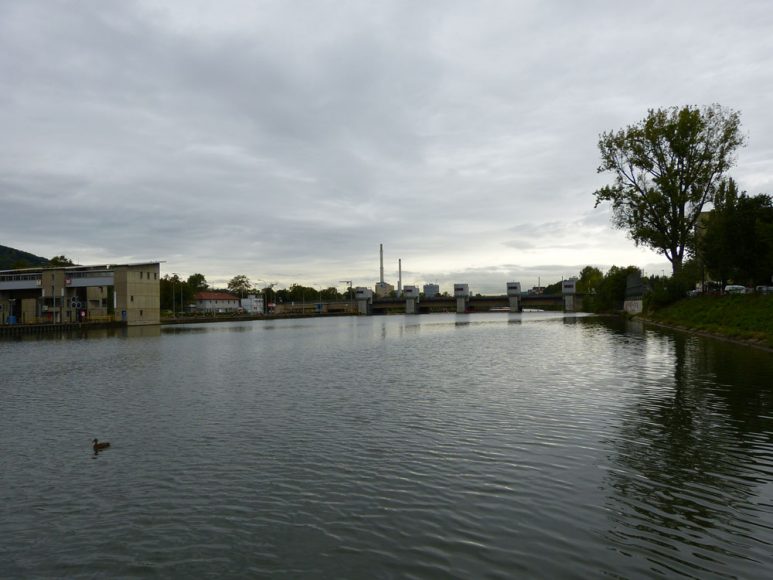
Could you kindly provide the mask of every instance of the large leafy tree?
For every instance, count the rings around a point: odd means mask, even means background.
[[[594,293],[603,279],[604,275],[599,268],[592,266],[586,266],[580,273],[580,277],[577,283],[577,292],[585,294],[589,294]]]
[[[762,194],[750,197],[744,192],[740,192],[732,179],[722,184],[715,199],[714,208],[701,228],[702,233],[699,246],[699,254],[712,277],[724,283],[731,281],[743,284],[769,284],[773,273],[773,200],[770,195]]]
[[[714,209],[709,213],[705,213],[698,223],[697,234],[698,258],[705,267],[712,278],[720,282],[723,287],[729,279],[734,277],[735,263],[735,257],[734,238],[736,234],[734,222],[739,193],[735,179],[729,178],[721,183],[714,199]]]
[[[160,279],[160,304],[162,310],[172,310],[176,313],[184,310],[187,306],[193,302],[194,291],[187,281],[181,279],[177,272],[171,275],[167,274]]]
[[[239,296],[247,294],[253,289],[253,284],[246,275],[237,275],[230,280],[227,285],[228,290]]]
[[[598,312],[605,312],[622,310],[625,297],[628,276],[632,274],[639,274],[639,269],[634,266],[630,266],[623,268],[612,266],[607,272],[598,284],[596,288],[596,293],[592,298],[592,305],[594,310]]]
[[[58,267],[75,265],[73,261],[64,255],[58,255],[60,256],[55,256],[49,261],[49,265],[53,267]]]
[[[200,273],[194,273],[187,278],[187,283],[194,293],[209,289],[209,286],[204,275]]]
[[[745,143],[745,137],[740,132],[740,114],[715,104],[701,109],[690,106],[651,110],[643,121],[618,131],[603,133],[598,141],[602,160],[597,172],[612,172],[614,182],[594,192],[597,207],[602,202],[611,202],[614,226],[627,231],[636,244],[645,245],[662,254],[671,262],[674,275],[681,271],[686,249],[692,247],[694,228],[705,203],[711,199],[723,176],[735,162],[735,151]]]

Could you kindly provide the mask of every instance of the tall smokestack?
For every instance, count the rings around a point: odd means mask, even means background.
[[[380,282],[383,286],[384,282],[384,275],[383,254],[383,244],[380,244]]]
[[[401,282],[402,276],[401,263],[401,259],[398,259],[398,282],[397,295],[400,296],[402,295],[402,286]]]

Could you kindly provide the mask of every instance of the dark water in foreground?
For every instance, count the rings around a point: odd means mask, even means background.
[[[767,578],[773,569],[773,355],[725,343],[643,329],[623,322],[545,314],[344,318],[163,327],[110,337],[33,338],[0,343],[0,578],[182,577],[475,578],[722,577]],[[94,457],[89,446],[93,437],[112,441],[113,448]]]

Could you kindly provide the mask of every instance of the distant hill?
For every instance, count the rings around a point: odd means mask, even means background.
[[[0,245],[0,270],[4,270],[29,267],[29,268],[45,266],[49,263],[48,259],[26,252],[12,248]]]

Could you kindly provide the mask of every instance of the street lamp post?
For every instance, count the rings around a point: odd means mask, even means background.
[[[265,295],[264,291],[265,281],[261,279],[257,279],[257,283],[258,281],[264,285],[260,288],[260,295],[262,299],[261,311],[261,315],[266,313],[266,304]]]

